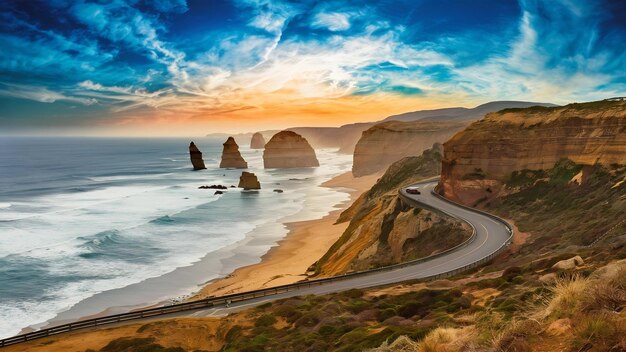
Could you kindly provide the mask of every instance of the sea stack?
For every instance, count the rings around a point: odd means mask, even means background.
[[[240,177],[240,180],[238,186],[239,188],[243,188],[244,190],[261,189],[261,186],[259,181],[254,173],[246,172],[244,171]]]
[[[288,168],[315,167],[320,166],[314,150],[310,145],[307,140],[300,135],[292,131],[281,131],[273,136],[265,146],[263,156],[265,168]]]
[[[193,166],[194,170],[199,170],[206,169],[202,156],[202,153],[192,141],[189,146],[189,150],[191,162]]]
[[[250,148],[253,149],[263,149],[265,146],[265,140],[262,134],[258,132],[254,133],[251,139]]]
[[[240,154],[238,145],[233,137],[229,137],[223,145],[222,160],[221,158],[220,168],[246,168],[248,167],[247,163]]]

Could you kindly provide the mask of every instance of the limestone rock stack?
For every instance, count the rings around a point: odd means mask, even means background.
[[[244,171],[240,177],[240,180],[238,186],[239,188],[243,188],[245,190],[257,189],[261,189],[261,185],[256,176],[254,173],[246,172]]]
[[[240,154],[238,145],[237,144],[233,137],[229,137],[223,145],[222,160],[221,158],[220,168],[246,168],[248,167],[247,163]]]
[[[499,112],[487,114],[485,118],[472,124],[445,143],[440,187],[445,196],[470,204],[481,198],[487,199],[496,195],[514,171],[551,169],[559,159],[567,158],[581,165],[605,164],[626,164],[626,100],[613,99],[589,103],[571,104],[561,107],[534,107],[523,109],[506,109]]]
[[[263,157],[265,168],[288,168],[315,167],[320,166],[314,150],[310,145],[307,140],[300,135],[292,131],[281,131],[273,136],[265,146]]]
[[[388,121],[373,126],[364,132],[356,145],[354,153],[352,172],[355,177],[359,177],[375,173],[384,170],[394,162],[409,156],[417,156],[437,142],[442,143],[469,124],[469,122],[459,121],[413,121],[409,122],[393,121]]]
[[[193,166],[194,170],[199,170],[206,169],[202,156],[201,152],[194,143],[193,141],[192,141],[189,146],[189,150],[191,162]]]
[[[262,134],[258,132],[254,133],[251,139],[250,148],[253,149],[263,149],[265,146],[265,140]]]

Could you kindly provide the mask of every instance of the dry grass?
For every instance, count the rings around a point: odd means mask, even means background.
[[[458,329],[452,328],[437,328],[424,337],[424,339],[419,343],[417,352],[456,352],[472,350],[472,341],[475,340],[475,331],[471,328]]]
[[[581,301],[589,287],[590,280],[576,275],[570,276],[572,277],[558,279],[553,287],[551,288],[552,294],[551,298],[547,300],[545,310],[539,315],[545,318],[549,316],[555,318],[560,318],[569,317],[577,311],[581,303]]]
[[[405,336],[399,336],[394,342],[390,344],[386,341],[380,346],[376,348],[367,350],[367,352],[418,352],[418,344],[409,338]]]

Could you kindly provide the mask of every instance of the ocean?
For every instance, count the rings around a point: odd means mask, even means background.
[[[238,141],[241,153],[261,182],[262,190],[253,192],[231,187],[221,195],[215,195],[212,189],[197,189],[202,185],[237,185],[241,170],[218,169],[223,141],[205,138],[193,139],[203,153],[208,170],[192,171],[188,153],[189,139],[131,139],[0,137],[0,337],[10,337],[28,326],[41,327],[50,322],[64,322],[103,312],[120,312],[192,293],[208,281],[227,274],[238,267],[254,263],[288,232],[282,223],[319,218],[332,211],[334,206],[350,198],[344,190],[321,187],[321,183],[351,169],[351,157],[331,149],[316,150],[321,167],[297,169],[263,169],[262,150],[248,149],[248,141]],[[275,193],[272,189],[283,189],[284,193]]]

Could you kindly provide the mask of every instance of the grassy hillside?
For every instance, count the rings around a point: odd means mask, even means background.
[[[414,209],[403,203],[399,198],[397,192],[403,186],[437,175],[440,171],[441,157],[441,146],[437,144],[432,148],[425,151],[421,156],[404,158],[392,164],[374,186],[355,201],[353,205],[340,216],[339,222],[350,221],[349,226],[340,238],[316,264],[316,270],[318,274],[330,275],[373,268],[428,256],[433,253],[453,247],[468,238],[471,233],[469,227],[459,221],[424,210]]]

